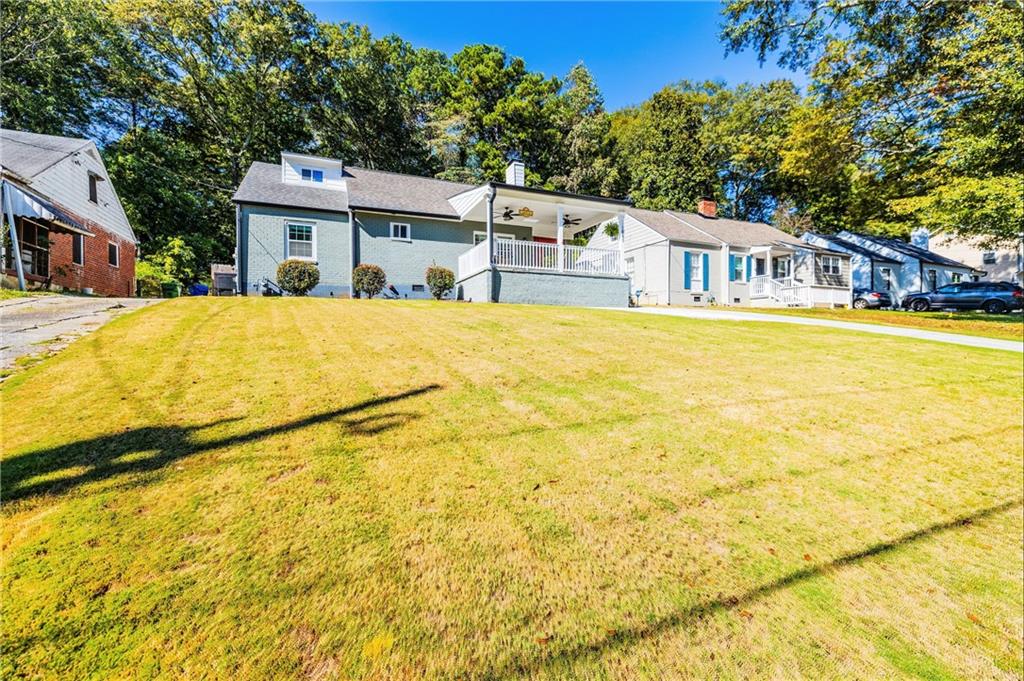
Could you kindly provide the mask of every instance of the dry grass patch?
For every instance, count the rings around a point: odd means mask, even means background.
[[[1024,378],[1018,359],[1005,353],[889,338],[872,339],[872,361],[863,361],[863,337],[834,330],[702,321],[561,308],[301,299],[181,299],[125,316],[3,384],[3,676],[167,676],[345,678],[495,678],[836,677],[1019,678],[1022,652],[1022,509]]]

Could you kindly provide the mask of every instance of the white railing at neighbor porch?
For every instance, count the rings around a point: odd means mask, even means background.
[[[572,245],[563,245],[562,250],[561,266],[559,266],[559,248],[557,244],[520,240],[496,239],[494,246],[494,264],[502,268],[553,271],[560,271],[573,274],[602,274],[615,275],[620,273],[620,253],[615,250],[598,249]],[[487,268],[487,245],[485,240],[460,256],[458,262],[460,279]]]
[[[766,275],[750,277],[750,298],[770,298],[786,305],[796,305],[807,306],[811,305],[811,289],[810,285],[797,284],[792,278],[780,279],[773,279]]]

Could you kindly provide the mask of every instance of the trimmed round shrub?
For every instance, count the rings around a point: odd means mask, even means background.
[[[285,291],[296,296],[304,296],[319,283],[320,275],[316,264],[300,260],[290,259],[279,264],[277,271],[277,283]]]
[[[455,284],[455,276],[453,272],[447,268],[436,266],[427,267],[426,274],[426,281],[431,293],[435,299],[439,300],[452,290]]]
[[[360,264],[353,270],[352,284],[355,291],[361,294],[365,294],[369,298],[376,296],[382,291],[386,283],[386,275],[383,269],[377,265],[367,264]]]

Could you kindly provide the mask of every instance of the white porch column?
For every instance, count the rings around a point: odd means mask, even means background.
[[[721,300],[718,302],[723,305],[732,305],[730,281],[731,274],[729,264],[729,258],[730,252],[728,244],[724,244],[721,248],[721,270],[720,274],[721,294]]]
[[[619,250],[619,263],[620,275],[625,276],[626,272],[625,267],[625,247],[624,249],[625,233],[624,229],[625,221],[625,215],[624,211],[619,211],[617,215],[618,238]]]
[[[486,200],[486,232],[487,254],[487,261],[489,267],[494,264],[494,202],[496,194],[496,189],[490,186]]]
[[[495,253],[494,232],[494,202],[496,195],[496,189],[491,185],[488,190],[486,201],[486,220],[487,280],[487,302],[494,302],[494,257]]]
[[[21,257],[21,252],[16,229],[11,203],[9,187],[5,182],[3,185],[3,201],[9,226],[9,231],[11,242],[11,256],[14,262],[20,291],[26,291],[26,285],[24,275],[24,268]]]
[[[556,235],[557,249],[558,271],[564,271],[564,206],[561,204],[557,204],[557,219]]]

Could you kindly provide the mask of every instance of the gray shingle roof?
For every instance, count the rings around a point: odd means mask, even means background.
[[[833,235],[819,234],[811,232],[810,234],[827,241],[841,248],[846,251],[871,258],[878,262],[897,264],[897,261],[883,256],[876,252],[872,251],[857,244]]]
[[[629,208],[625,212],[632,217],[665,237],[669,239],[718,247],[720,242],[684,223],[664,211],[656,211],[634,208]]]
[[[456,218],[460,217],[447,199],[478,186],[429,178],[346,166],[345,172],[349,193],[349,203],[355,208],[430,214]]]
[[[242,203],[254,203],[343,212],[349,210],[349,198],[347,192],[333,189],[326,189],[307,185],[287,184],[282,181],[281,165],[261,162],[253,162],[234,195],[232,200]]]
[[[85,139],[54,136],[6,129],[0,129],[0,166],[28,180],[75,152],[89,145],[90,141]]]
[[[332,211],[346,211],[350,209],[376,210],[435,215],[455,218],[459,217],[447,199],[476,186],[435,179],[348,166],[343,169],[347,191],[286,183],[282,181],[280,164],[254,162],[233,197],[235,202],[267,204]]]
[[[700,214],[676,211],[666,211],[670,214],[679,218],[691,226],[709,234],[731,246],[746,247],[774,244],[782,244],[807,248],[807,244],[796,237],[764,223],[749,222],[722,218],[706,218]]]
[[[858,234],[859,237],[928,263],[970,270],[974,269],[967,265],[909,243],[893,238],[872,235]]]

